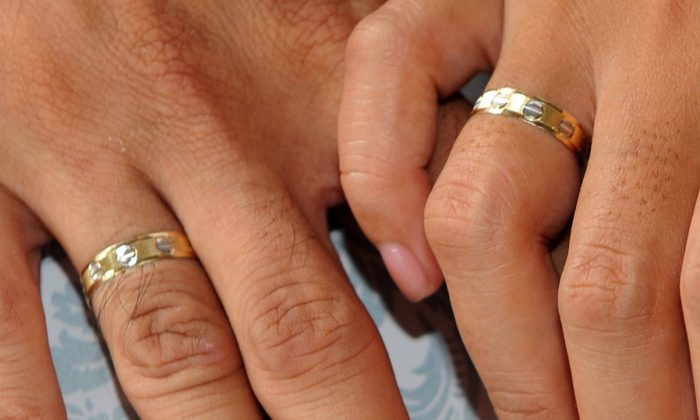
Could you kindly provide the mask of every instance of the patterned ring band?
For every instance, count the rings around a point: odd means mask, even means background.
[[[543,129],[550,133],[559,141],[578,155],[582,150],[586,135],[578,120],[570,114],[543,100],[520,92],[515,89],[506,87],[485,92],[477,101],[473,110],[473,114],[482,113],[515,117],[529,124]]]
[[[147,263],[163,259],[186,258],[196,258],[195,254],[188,239],[184,234],[177,232],[157,232],[137,237],[125,242],[112,245],[100,252],[87,266],[82,272],[81,277],[84,293],[89,302],[90,294],[95,286],[112,280],[129,270]]]

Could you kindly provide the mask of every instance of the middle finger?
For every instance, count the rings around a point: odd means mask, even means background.
[[[425,221],[428,238],[443,270],[462,336],[488,391],[498,415],[503,418],[520,418],[525,415],[540,418],[576,418],[575,405],[557,309],[557,273],[549,255],[548,243],[558,235],[571,214],[579,185],[579,170],[573,153],[542,130],[504,116],[476,115],[466,124],[428,201]],[[573,101],[556,90],[557,82],[569,77],[570,71],[542,80],[522,76],[538,72],[546,52],[524,48],[506,38],[499,64],[490,83],[491,88],[512,86],[565,107],[576,115],[586,115],[587,104]],[[586,85],[579,79],[570,88],[583,91]]]
[[[171,152],[151,168],[166,198],[180,216],[220,297],[238,339],[250,380],[257,397],[272,418],[405,418],[406,414],[384,346],[375,326],[320,235],[327,235],[327,231],[311,226],[277,176],[261,164],[243,159],[241,152],[225,137],[216,140],[218,153],[207,166],[217,170],[201,172],[202,161],[190,160],[196,150]],[[177,162],[178,170],[173,170],[172,162]]]
[[[688,147],[688,141],[699,128],[690,118],[678,118],[685,111],[674,104],[683,102],[683,87],[664,90],[677,92],[675,100],[649,113],[645,105],[656,101],[655,87],[634,91],[634,97],[618,94],[622,85],[642,86],[649,77],[626,74],[607,75],[600,83],[600,96],[590,159],[573,223],[569,256],[563,273],[560,294],[560,309],[580,414],[586,418],[695,418],[694,397],[679,292],[680,271],[686,239],[699,186],[700,155]]]

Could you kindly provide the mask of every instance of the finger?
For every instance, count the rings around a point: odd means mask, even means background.
[[[682,325],[679,297],[679,275],[685,243],[700,182],[700,156],[687,140],[694,138],[700,125],[696,119],[678,117],[685,114],[684,102],[692,99],[681,86],[670,87],[678,92],[677,100],[640,118],[648,103],[663,94],[652,88],[639,90],[633,97],[621,98],[616,93],[620,86],[640,86],[648,80],[646,75],[626,73],[622,75],[607,75],[599,81],[600,96],[590,159],[573,223],[569,256],[563,273],[560,295],[560,309],[580,414],[585,418],[692,418],[696,417],[686,341]]]
[[[339,144],[342,184],[351,208],[363,230],[380,251],[388,269],[400,288],[410,299],[419,300],[434,292],[442,283],[442,274],[427,243],[423,226],[424,206],[432,184],[426,169],[434,153],[439,98],[455,92],[477,71],[487,69],[496,56],[500,30],[501,3],[453,0],[439,2],[394,0],[389,2],[357,26],[348,42],[346,78],[339,123]]]
[[[690,228],[681,275],[681,299],[692,368],[693,380],[694,384],[700,384],[700,197],[699,195]],[[700,404],[700,386],[695,385],[696,406]]]
[[[3,274],[0,278],[0,418],[65,418],[65,410],[50,354],[38,284],[38,269],[41,256],[40,248],[45,238],[29,215],[28,211],[0,187],[0,264],[3,268]]]
[[[228,418],[234,413],[241,418],[259,418],[260,414],[245,374],[233,334],[219,302],[201,266],[194,260],[166,260],[132,270],[108,283],[101,285],[92,294],[92,307],[96,312],[100,329],[106,341],[121,385],[140,416],[144,418]],[[151,232],[181,230],[177,221],[159,199],[134,172],[120,165],[106,165],[85,176],[78,178],[76,170],[70,170],[56,178],[73,180],[68,191],[60,184],[44,180],[28,188],[40,197],[48,197],[47,202],[62,203],[40,215],[59,240],[79,271],[100,251],[108,246]]]
[[[217,290],[238,338],[248,374],[257,397],[272,418],[406,418],[405,412],[386,353],[376,328],[331,254],[297,208],[277,177],[248,155],[234,148],[228,138],[208,136],[214,155],[197,149],[195,141],[186,145],[193,148],[167,152],[152,168],[156,182],[181,219]],[[202,172],[202,165],[217,170]]]
[[[429,180],[431,187],[435,182],[442,171],[450,154],[458,136],[468,119],[472,109],[472,105],[461,95],[457,95],[447,101],[439,107],[438,111],[436,140],[433,155],[426,169],[428,173]]]
[[[549,254],[549,243],[557,237],[569,219],[574,206],[579,184],[579,169],[575,155],[547,132],[512,118],[480,114],[471,118],[460,135],[427,203],[425,222],[427,237],[443,270],[462,337],[489,393],[497,413],[502,418],[576,418],[576,409],[557,308],[558,275]],[[557,43],[567,44],[564,38],[553,40],[546,49],[536,42],[523,42],[516,32],[506,32],[498,65],[489,84],[489,88],[514,87],[531,95],[543,98],[571,112],[590,130],[591,102],[586,100],[592,91],[584,78],[585,70],[565,57],[551,57],[550,50]],[[527,27],[511,21],[507,9],[505,17],[508,28]],[[530,77],[541,73],[552,68],[546,77]],[[546,31],[548,22],[541,22]]]

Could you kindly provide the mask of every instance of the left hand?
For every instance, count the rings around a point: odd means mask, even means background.
[[[444,273],[463,337],[500,417],[577,418],[696,418],[692,376],[700,382],[700,205],[696,205],[700,183],[700,119],[698,115],[700,64],[700,2],[689,0],[637,2],[629,0],[614,2],[537,0],[504,2],[503,37],[500,50],[480,48],[502,29],[499,17],[485,12],[489,8],[475,1],[393,0],[359,24],[350,41],[347,74],[340,123],[340,146],[343,183],[349,202],[367,235],[378,244],[402,243],[401,251],[385,255],[390,269],[402,261],[430,261],[431,253],[414,244],[428,240]],[[498,61],[488,88],[513,87],[557,105],[577,117],[592,138],[590,162],[580,190],[579,167],[574,155],[545,132],[511,118],[477,115],[467,123],[429,197],[421,172],[432,150],[430,134],[437,97],[451,94],[479,67]],[[431,268],[418,275],[394,268],[393,274],[411,297],[422,298],[438,286]],[[570,248],[561,282],[548,254],[548,245],[565,229],[575,208]],[[463,16],[484,15],[477,33],[460,25]],[[367,200],[366,191],[379,191],[374,200]]]
[[[148,0],[44,1],[7,0],[0,15],[0,266],[0,418],[63,419],[66,412],[52,364],[38,287],[40,250],[52,238],[60,242],[76,269],[81,271],[104,247],[151,232],[175,231],[187,234],[199,259],[165,259],[146,265],[131,266],[137,253],[133,248],[124,275],[99,284],[89,296],[124,395],[143,419],[240,418],[407,418],[384,345],[374,324],[343,274],[328,237],[327,210],[341,199],[335,134],[345,40],[360,17],[379,5],[378,1],[293,0],[181,1]]]

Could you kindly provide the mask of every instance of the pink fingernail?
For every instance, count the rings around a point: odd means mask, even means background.
[[[399,244],[393,243],[386,243],[378,246],[379,251],[390,274],[406,297],[414,301],[419,301],[425,298],[433,292],[433,288],[420,263],[415,254],[405,247]]]

